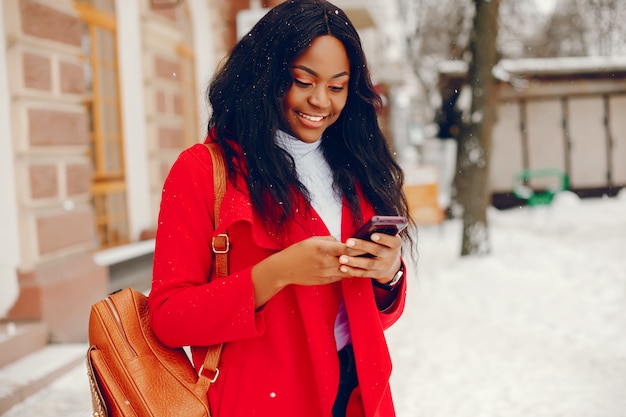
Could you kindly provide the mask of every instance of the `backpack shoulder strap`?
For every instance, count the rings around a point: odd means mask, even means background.
[[[212,157],[214,188],[214,227],[217,227],[219,220],[219,213],[221,205],[226,189],[226,165],[220,147],[216,144],[210,143],[206,145]],[[216,277],[224,277],[228,275],[228,253],[230,248],[230,244],[227,232],[212,237],[212,248],[215,255]]]
[[[226,165],[220,148],[217,144],[209,143],[205,145],[208,149],[211,155],[213,168],[214,192],[214,227],[217,227],[219,220],[219,213],[221,205],[226,189]],[[211,383],[215,382],[219,374],[218,364],[223,346],[222,344],[209,347],[202,365],[199,372],[199,380],[198,382],[200,390],[206,393]],[[214,237],[212,241],[212,246],[215,257],[216,278],[224,277],[228,275],[228,252],[230,247],[227,233],[225,232]]]
[[[219,145],[212,143],[205,144],[211,155],[213,168],[214,192],[214,227],[217,226],[219,219],[219,211],[226,189],[226,165]]]

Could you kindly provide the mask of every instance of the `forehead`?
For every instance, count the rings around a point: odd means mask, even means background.
[[[350,65],[346,50],[342,42],[333,36],[325,35],[316,38],[312,41],[309,47],[294,61],[294,65],[301,65],[311,69],[321,75],[335,75],[344,72],[349,73]]]

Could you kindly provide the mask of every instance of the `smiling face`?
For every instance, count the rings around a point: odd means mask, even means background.
[[[293,80],[292,84],[283,100],[283,110],[288,132],[304,142],[312,143],[320,139],[324,131],[338,119],[347,101],[350,65],[346,51],[342,43],[336,38],[329,35],[324,35],[314,39],[310,46],[297,58],[290,69]]]

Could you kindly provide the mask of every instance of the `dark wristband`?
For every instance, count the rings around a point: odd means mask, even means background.
[[[400,268],[396,273],[392,279],[387,283],[383,284],[376,280],[377,279],[372,279],[372,281],[373,285],[377,287],[388,291],[392,291],[404,275],[404,265],[402,264]]]

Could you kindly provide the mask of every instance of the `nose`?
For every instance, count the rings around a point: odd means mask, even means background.
[[[309,97],[309,103],[313,106],[320,108],[327,108],[331,106],[331,101],[327,91],[326,86],[320,85],[314,89]]]

